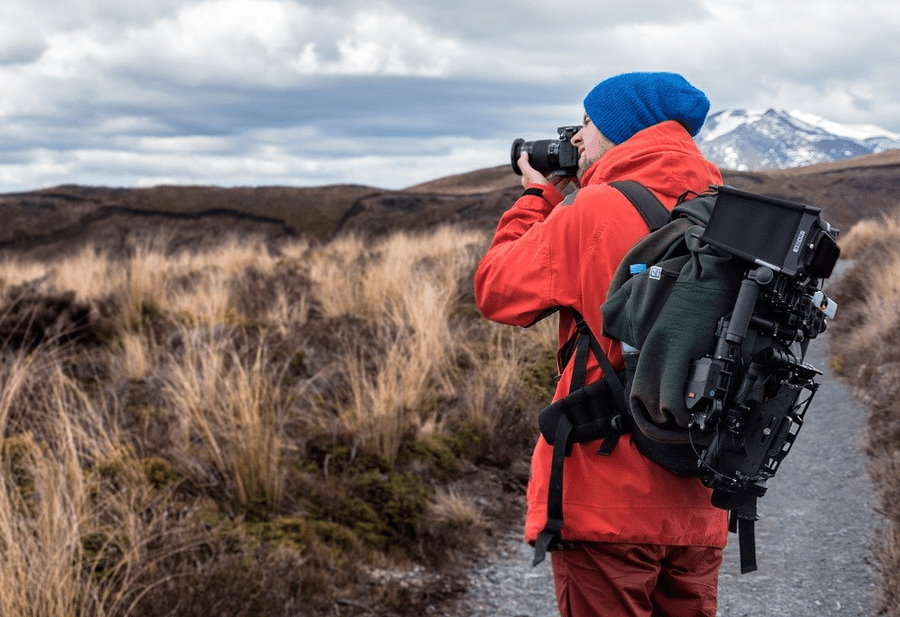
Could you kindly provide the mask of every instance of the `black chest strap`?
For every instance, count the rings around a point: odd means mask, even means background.
[[[570,360],[574,361],[572,381],[569,394],[544,409],[539,416],[539,424],[543,437],[553,448],[548,489],[547,522],[536,541],[533,566],[545,559],[546,552],[560,546],[563,521],[563,473],[565,457],[571,454],[573,444],[603,438],[596,454],[607,456],[612,452],[620,436],[630,430],[631,426],[625,403],[625,386],[582,317],[576,313],[575,334],[561,349],[563,365],[567,365]],[[601,379],[584,387],[584,382],[589,352],[594,354],[605,376]]]

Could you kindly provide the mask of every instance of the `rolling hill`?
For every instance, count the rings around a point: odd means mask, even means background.
[[[29,192],[0,194],[0,215],[5,223],[0,230],[0,249],[16,253],[26,252],[36,256],[77,248],[88,241],[112,250],[123,247],[125,237],[134,235],[151,237],[165,229],[171,247],[185,246],[230,233],[255,233],[270,238],[300,235],[315,241],[325,241],[344,231],[377,235],[400,229],[428,229],[442,223],[458,223],[489,230],[520,192],[518,179],[505,165],[442,178],[397,191],[357,185],[340,185],[304,188],[286,187],[230,188],[203,186],[165,186],[130,189],[68,185]],[[900,149],[840,161],[790,169],[752,172],[723,171],[725,182],[735,187],[821,207],[828,220],[843,230],[862,218],[876,218],[900,204]]]

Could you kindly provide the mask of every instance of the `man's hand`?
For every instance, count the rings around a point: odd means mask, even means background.
[[[523,188],[527,188],[530,184],[537,184],[550,185],[554,186],[561,191],[572,182],[575,178],[555,176],[546,177],[541,173],[533,168],[530,164],[527,152],[523,151],[517,161],[518,166],[522,173],[521,182]]]

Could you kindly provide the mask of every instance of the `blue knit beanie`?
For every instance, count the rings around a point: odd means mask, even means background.
[[[591,120],[602,134],[616,144],[623,142],[641,130],[664,121],[673,120],[680,122],[692,136],[697,134],[704,123],[710,104],[704,93],[694,87],[678,74],[664,72],[646,73],[637,72],[621,74],[602,81],[589,92],[584,100],[584,109]]]

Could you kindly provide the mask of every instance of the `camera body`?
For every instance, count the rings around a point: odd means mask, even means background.
[[[557,129],[559,136],[556,140],[550,139],[531,141],[526,141],[521,138],[514,140],[511,149],[511,165],[514,172],[518,175],[523,175],[517,161],[523,152],[527,152],[529,156],[529,162],[534,169],[546,175],[551,175],[563,177],[573,177],[577,174],[579,155],[578,150],[570,141],[582,126],[575,126],[562,126]]]

